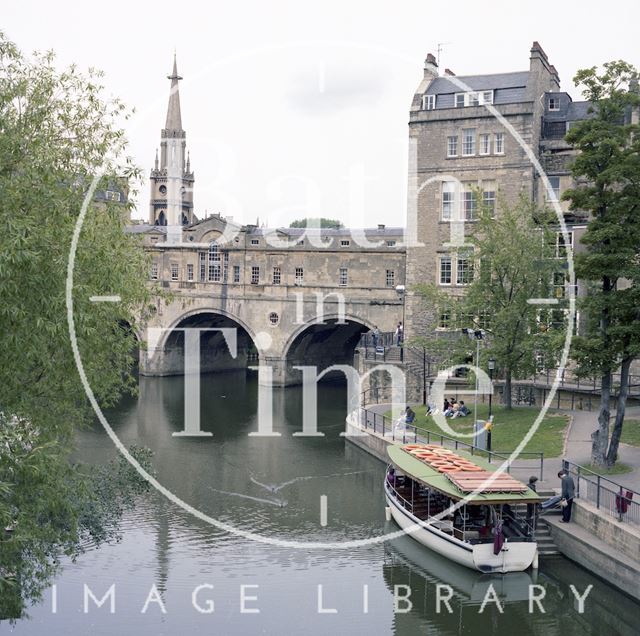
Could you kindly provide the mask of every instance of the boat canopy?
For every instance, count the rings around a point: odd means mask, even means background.
[[[418,444],[392,445],[388,446],[387,451],[392,464],[406,475],[432,489],[439,491],[454,500],[463,499],[480,487],[480,492],[469,497],[466,503],[472,505],[534,503],[543,501],[538,495],[524,484],[506,473],[496,474],[496,467],[477,455],[473,456],[463,451],[453,451],[432,445]]]

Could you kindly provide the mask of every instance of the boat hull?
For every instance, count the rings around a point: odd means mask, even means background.
[[[484,572],[493,572],[502,573],[524,571],[532,565],[537,552],[537,544],[533,542],[505,542],[502,549],[497,555],[493,554],[493,543],[475,544],[470,544],[460,540],[438,529],[428,522],[419,520],[405,509],[387,492],[385,497],[394,521],[414,539],[423,545],[455,562],[472,569]]]

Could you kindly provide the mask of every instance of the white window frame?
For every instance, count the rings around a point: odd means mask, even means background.
[[[494,134],[494,155],[505,155],[504,145],[504,141],[505,137],[503,132],[499,132]]]
[[[456,93],[454,96],[454,104],[456,108],[465,107],[467,104],[465,93]],[[461,101],[463,103],[458,103]]]
[[[304,268],[300,266],[299,266],[295,268],[295,272],[294,277],[295,285],[303,285],[304,283]]]
[[[481,103],[484,104],[493,104],[494,96],[494,91],[492,90],[486,90],[481,92]]]
[[[345,267],[343,267],[339,269],[339,286],[342,287],[346,287],[348,284],[348,269]]]
[[[560,180],[560,176],[556,175],[550,175],[548,177],[550,188],[546,189],[546,197],[547,201],[554,202],[560,201],[561,188],[560,187],[561,182]],[[553,186],[557,179],[557,187]]]
[[[462,219],[466,222],[473,222],[477,220],[477,211],[478,205],[476,192],[472,190],[469,186],[466,186],[462,194]]]
[[[484,208],[491,207],[492,211],[492,217],[495,217],[496,209],[496,189],[495,182],[487,182],[483,183],[482,202]],[[487,189],[488,187],[493,189]]]
[[[464,256],[457,256],[456,261],[456,286],[467,286],[472,283],[474,274],[473,271],[473,260],[471,254]],[[464,282],[464,277],[466,271],[468,281]],[[464,269],[464,265],[466,262],[466,269]]]
[[[441,188],[441,220],[447,222],[455,219],[456,193],[456,182],[450,181],[443,181]]]
[[[458,135],[449,135],[447,138],[447,157],[458,157]]]
[[[157,261],[153,261],[151,265],[150,278],[152,280],[158,280],[159,276],[159,267]]]
[[[555,251],[556,258],[566,258],[567,253],[567,249],[573,249],[574,243],[574,231],[567,231],[568,239],[568,244],[564,244],[564,237],[562,231],[556,232]]]
[[[491,151],[491,137],[489,133],[481,133],[479,136],[479,155],[489,155]]]
[[[233,282],[236,283],[241,283],[240,266],[238,265],[234,265],[233,268]]]
[[[454,258],[450,255],[443,255],[439,257],[438,266],[438,277],[439,285],[444,286],[451,286],[453,279],[453,266]],[[443,267],[443,262],[448,262],[448,282],[443,280],[443,274],[445,270]]]
[[[275,285],[280,285],[282,280],[281,271],[281,267],[279,266],[275,266],[273,267],[272,278],[272,284]]]
[[[171,263],[170,266],[170,273],[171,281],[178,281],[179,279],[179,264],[177,263]]]
[[[436,95],[422,95],[422,110],[432,110],[436,108]]]
[[[548,99],[548,110],[551,111],[559,111],[560,109],[560,101],[559,97],[555,96],[550,96]]]
[[[194,280],[194,267],[192,263],[188,263],[187,266],[187,281],[189,282],[193,282]]]
[[[260,278],[260,267],[258,266],[252,266],[251,273],[251,284],[255,285],[259,284]]]
[[[475,156],[476,154],[476,128],[467,128],[462,131],[462,157]],[[468,152],[469,145],[466,143],[470,140],[470,144],[471,152]]]

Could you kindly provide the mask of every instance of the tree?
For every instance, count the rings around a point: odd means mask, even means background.
[[[501,202],[498,215],[494,215],[491,210],[481,208],[471,245],[467,249],[466,257],[472,264],[472,280],[461,297],[421,285],[420,293],[436,306],[443,327],[453,328],[459,333],[462,328],[484,329],[486,336],[486,345],[482,350],[483,359],[495,358],[498,374],[504,378],[504,400],[506,409],[512,408],[512,382],[514,378],[528,377],[535,372],[538,358],[542,357],[548,367],[554,363],[564,338],[565,319],[562,311],[556,311],[555,315],[527,302],[531,298],[546,298],[554,293],[554,279],[561,278],[563,284],[556,289],[563,289],[566,272],[563,260],[555,257],[550,226],[552,218],[548,211],[539,209],[522,197],[514,207]],[[448,350],[461,362],[468,356],[469,341],[464,337],[447,343]],[[458,260],[465,254],[458,248]]]
[[[588,291],[581,308],[586,317],[584,334],[574,340],[574,355],[582,373],[599,375],[601,379],[600,404],[598,415],[598,428],[592,435],[592,460],[594,464],[611,466],[615,463],[624,419],[631,363],[640,353],[640,141],[638,71],[623,60],[604,64],[602,75],[595,67],[579,71],[574,78],[576,85],[583,86],[583,94],[591,103],[590,118],[572,127],[565,138],[580,152],[571,166],[576,185],[562,196],[569,200],[571,209],[589,212],[591,217],[582,240],[585,250],[576,254],[576,276],[585,282]],[[609,426],[614,372],[620,368],[620,381],[613,433],[609,441]]]
[[[128,112],[119,100],[103,100],[99,72],[83,75],[74,67],[58,72],[53,54],[25,56],[0,33],[0,284],[0,427],[3,433],[0,458],[0,530],[8,526],[14,529],[2,542],[2,555],[19,554],[26,561],[38,550],[34,563],[54,559],[55,552],[78,536],[91,489],[69,462],[75,428],[87,422],[91,412],[76,368],[68,332],[65,288],[71,239],[83,202],[95,175],[101,175],[97,188],[103,191],[117,184],[128,192],[138,172],[124,152],[126,139],[119,125]],[[132,349],[136,347],[135,332],[148,310],[153,291],[147,287],[148,261],[137,239],[123,232],[129,205],[91,198],[78,246],[74,276],[73,315],[86,375],[100,404],[111,405],[134,386]],[[120,303],[92,303],[91,295],[119,294]],[[0,572],[0,579],[4,579],[19,567],[13,561]],[[47,527],[58,536],[42,534]]]
[[[340,229],[344,227],[342,221],[325,218],[312,218],[310,219],[307,218],[296,220],[290,223],[290,228],[299,228],[316,227],[332,229]]]

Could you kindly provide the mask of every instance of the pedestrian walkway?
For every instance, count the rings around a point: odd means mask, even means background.
[[[583,466],[591,463],[591,434],[597,427],[597,411],[561,411],[571,416],[571,420],[567,438],[564,458],[572,462]],[[640,447],[621,444],[619,448],[619,461],[633,468],[629,473],[609,476],[611,479],[625,487],[640,492]],[[562,457],[544,459],[544,476],[539,485],[539,489],[551,489],[559,487],[557,475],[562,466]],[[536,460],[519,459],[517,465],[517,476],[521,477],[530,466],[533,475],[538,467]],[[383,414],[390,410],[391,404],[368,404],[367,409],[376,413]],[[625,419],[640,419],[640,407],[627,408]]]

